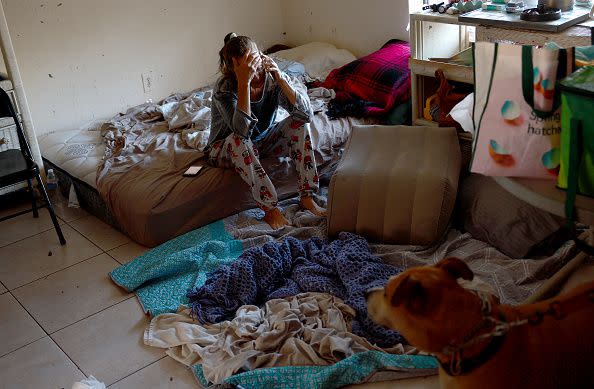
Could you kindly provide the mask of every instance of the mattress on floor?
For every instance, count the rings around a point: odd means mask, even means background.
[[[163,122],[152,122],[143,127],[138,123],[134,123],[135,130],[126,129],[118,133],[126,134],[112,144],[126,144],[124,152],[115,152],[101,162],[97,179],[97,189],[124,232],[134,240],[142,245],[153,247],[184,233],[226,217],[257,206],[248,187],[234,170],[207,166],[203,153],[185,146],[179,133],[169,132]],[[262,158],[260,162],[275,186],[279,199],[284,199],[297,194],[297,177],[292,163],[281,162],[278,158]],[[318,172],[322,181],[324,174],[331,174],[340,153],[334,151],[334,158],[325,162],[321,155],[316,156],[320,163]],[[196,177],[183,177],[182,173],[191,165],[205,166]],[[105,139],[115,139],[118,123],[106,131]]]
[[[98,166],[105,153],[105,146],[99,130],[70,130],[44,134],[38,137],[39,144],[43,158],[73,177],[83,182],[96,189],[97,166]]]

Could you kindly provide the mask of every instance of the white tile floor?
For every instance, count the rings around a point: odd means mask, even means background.
[[[142,334],[149,321],[142,311],[135,297],[113,284],[107,275],[109,271],[141,254],[147,250],[83,210],[68,208],[65,200],[58,198],[55,206],[67,242],[67,246],[60,246],[47,210],[40,210],[40,219],[34,219],[31,213],[0,223],[0,388],[71,388],[73,383],[91,374],[114,388],[198,388],[197,383],[189,370],[165,356],[164,351],[143,345]],[[26,203],[7,208],[0,206],[0,216],[25,208],[30,204]]]
[[[40,210],[40,218],[34,220],[31,213],[0,224],[0,388],[70,388],[73,383],[91,374],[113,388],[195,388],[199,387],[188,369],[167,357],[161,350],[145,346],[142,340],[143,332],[149,321],[142,311],[137,299],[112,283],[108,277],[110,270],[133,259],[147,250],[120,233],[84,211],[68,208],[62,198],[55,206],[67,241],[67,246],[60,246],[46,209]],[[438,388],[437,377],[378,384],[364,386],[370,388]],[[26,207],[27,203],[7,209],[0,208],[0,217],[9,211]],[[587,278],[594,278],[593,267],[589,272]]]

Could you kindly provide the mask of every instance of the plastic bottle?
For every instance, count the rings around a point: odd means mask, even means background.
[[[47,177],[46,181],[48,190],[53,190],[57,189],[58,185],[58,180],[53,170],[54,169],[48,169],[47,173]]]

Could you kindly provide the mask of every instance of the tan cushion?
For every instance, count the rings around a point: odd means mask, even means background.
[[[339,166],[330,183],[328,210],[328,232],[331,237],[342,231],[354,232],[376,242],[407,244],[430,245],[442,236],[448,225],[455,204],[461,160],[459,144],[455,129],[451,128],[392,126],[355,126]]]

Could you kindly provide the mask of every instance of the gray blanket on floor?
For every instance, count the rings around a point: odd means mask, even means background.
[[[575,255],[573,242],[567,242],[551,255],[534,259],[515,259],[507,256],[488,244],[473,238],[470,234],[451,229],[442,240],[432,247],[426,247],[406,245],[390,245],[369,243],[370,252],[385,262],[405,270],[411,267],[434,264],[445,257],[454,256],[463,259],[473,271],[476,279],[496,294],[504,304],[519,304],[527,298]],[[253,219],[259,216],[259,211],[246,211],[225,219],[227,230],[237,239],[242,241],[244,249],[261,245],[274,240],[279,241],[286,237],[292,236],[302,240],[317,236],[325,239],[326,220],[298,210],[297,200],[289,200],[282,203],[285,207],[285,212],[293,225],[273,232],[264,222]]]

